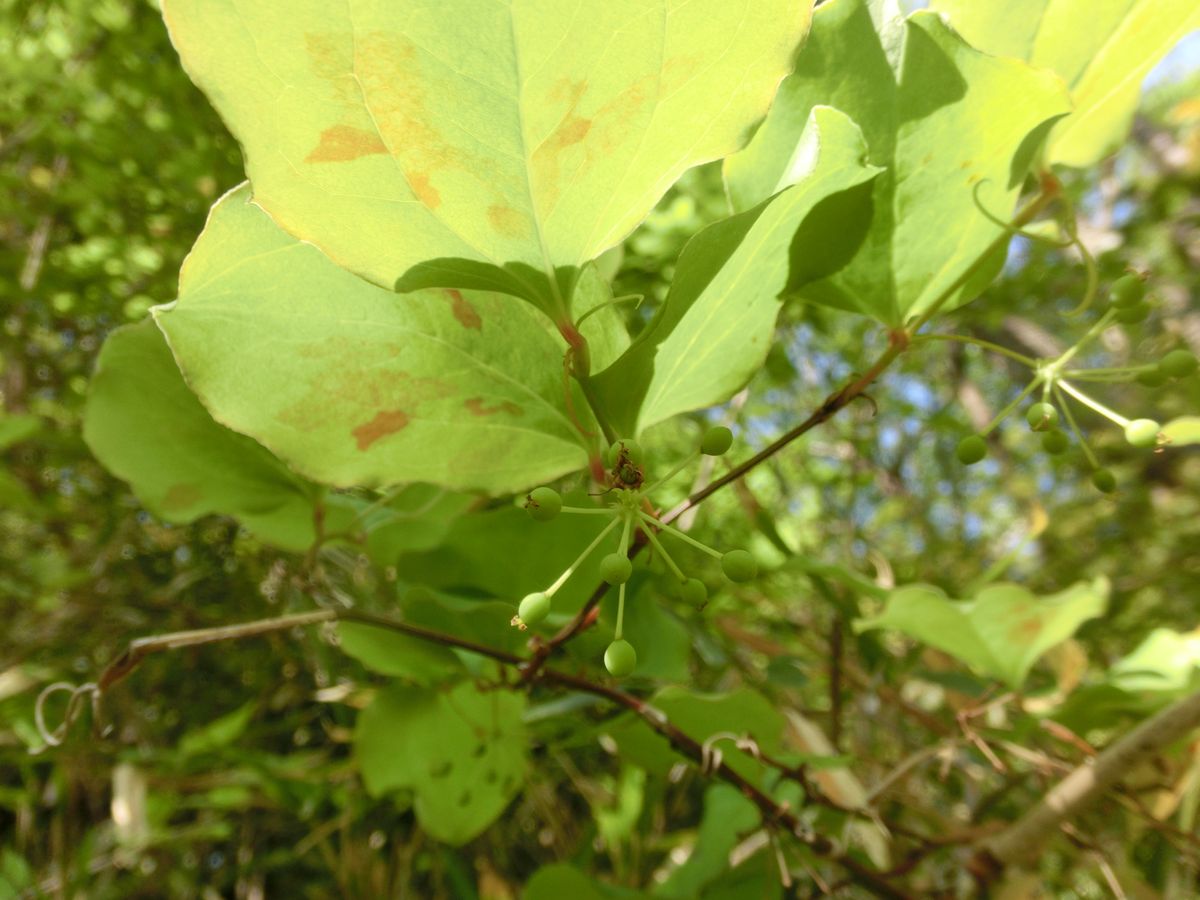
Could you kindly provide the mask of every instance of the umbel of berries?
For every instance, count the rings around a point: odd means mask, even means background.
[[[656,482],[647,483],[648,460],[641,446],[633,439],[619,439],[604,451],[603,460],[607,469],[605,490],[598,495],[603,505],[582,507],[564,506],[561,495],[551,487],[539,487],[526,494],[524,507],[532,519],[546,523],[562,515],[583,515],[607,518],[607,522],[592,541],[549,587],[525,595],[512,622],[523,629],[544,622],[552,613],[552,598],[606,540],[615,534],[616,546],[602,557],[598,566],[601,579],[618,590],[617,619],[612,642],[604,654],[604,665],[615,678],[633,674],[637,665],[637,651],[623,636],[626,586],[634,574],[631,549],[635,535],[640,533],[678,581],[680,599],[699,608],[707,601],[707,589],[702,581],[684,573],[661,542],[660,535],[668,535],[717,559],[728,580],[743,583],[757,576],[757,562],[748,551],[740,549],[723,552],[710,547],[659,518],[650,499],[655,490],[691,465],[700,455],[721,456],[733,446],[733,431],[723,426],[713,426],[703,433],[697,449]]]

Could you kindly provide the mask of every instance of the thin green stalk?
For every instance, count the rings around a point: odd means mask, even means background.
[[[666,564],[681,582],[686,582],[687,578],[679,568],[653,533],[653,529],[648,527],[643,524],[639,526],[641,531],[645,534],[651,544],[662,556]]]
[[[1038,362],[1031,357],[1019,353],[993,342],[965,335],[934,333],[916,336],[911,343],[918,343],[936,340],[957,342],[977,346],[1008,357],[1030,368],[1035,368]]]
[[[596,515],[612,515],[612,510],[608,508],[584,508],[563,506],[560,511],[563,513],[573,514]]]
[[[1085,375],[1113,375],[1134,374],[1157,369],[1157,364],[1144,364],[1140,365],[1119,367],[1106,367],[1078,370],[1069,370],[1062,373],[1065,377],[1078,378]]]
[[[1063,353],[1052,365],[1055,372],[1061,371],[1067,362],[1089,343],[1112,322],[1116,314],[1115,310],[1109,310],[1089,328],[1079,340],[1070,348]]]
[[[1123,428],[1129,424],[1129,419],[1119,414],[1072,386],[1069,382],[1060,379],[1057,383],[1061,389],[1089,408],[1109,419],[1119,426]]]
[[[1029,383],[1022,392],[996,415],[993,419],[979,434],[985,437],[998,425],[1014,411],[1020,403],[1024,400],[1042,383],[1043,379],[1041,375],[1036,375]]]
[[[577,558],[544,593],[549,597],[553,595],[574,573],[583,562],[595,549],[601,542],[620,522],[615,516],[610,523],[605,527]]]
[[[672,479],[681,471],[697,459],[700,455],[700,451],[694,451],[675,466],[665,475],[648,487],[642,489],[642,494],[649,494]]]
[[[1085,457],[1093,470],[1100,468],[1099,462],[1087,442],[1062,391],[1056,383],[1054,390],[1056,398],[1063,411],[1065,419],[1084,453]]]
[[[639,510],[639,515],[644,523],[655,526],[715,558],[721,559],[722,553],[710,547],[671,525],[662,522]]]
[[[626,591],[626,583],[621,583],[619,587],[617,619],[614,636],[614,640],[621,640],[623,633],[623,620]]]

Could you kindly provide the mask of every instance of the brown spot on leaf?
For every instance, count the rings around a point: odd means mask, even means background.
[[[408,176],[408,182],[416,198],[429,209],[435,209],[442,203],[439,191],[431,184],[429,176],[423,173],[414,173]]]
[[[356,441],[358,450],[364,451],[377,441],[401,430],[409,423],[410,418],[404,410],[395,409],[381,411],[370,421],[358,426],[352,430],[352,434]]]
[[[1034,614],[1015,623],[1010,630],[1010,639],[1015,643],[1029,643],[1036,639],[1040,634],[1043,628],[1043,623],[1038,616]]]
[[[474,397],[466,400],[463,404],[472,415],[481,417],[494,415],[501,412],[514,416],[519,416],[523,414],[523,410],[516,404],[510,401],[503,401],[491,406],[486,405],[483,397]]]
[[[481,330],[482,320],[475,308],[458,290],[449,289],[445,292],[451,302],[452,313],[457,321],[466,329]]]
[[[322,132],[317,145],[304,160],[306,163],[351,161],[365,156],[383,154],[387,154],[387,149],[376,133],[368,130],[340,124],[326,129]]]
[[[500,234],[507,237],[518,237],[526,232],[526,226],[525,217],[515,209],[506,205],[492,205],[488,207],[487,214],[490,223],[493,229]]]
[[[202,498],[202,491],[197,485],[189,483],[180,483],[169,488],[163,498],[162,505],[165,511],[177,511],[185,509],[197,503]]]

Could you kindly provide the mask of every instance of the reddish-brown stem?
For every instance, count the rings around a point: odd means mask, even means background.
[[[640,697],[583,676],[544,667],[537,672],[538,681],[583,692],[605,699],[634,713],[677,752],[699,766],[702,773],[732,785],[759,809],[765,827],[786,830],[815,854],[840,866],[860,885],[880,896],[903,899],[909,896],[872,869],[856,861],[831,840],[813,832],[786,803],[780,803],[724,761],[707,751],[705,745],[670,722],[665,715]],[[352,621],[387,629],[445,646],[469,651],[509,666],[521,666],[527,662],[514,654],[451,635],[380,615],[354,610],[320,610],[281,618],[134,640],[124,654],[104,669],[97,683],[102,693],[133,672],[148,655],[158,651],[268,633],[300,626],[335,621]]]

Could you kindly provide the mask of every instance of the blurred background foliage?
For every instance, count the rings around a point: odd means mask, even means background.
[[[175,527],[157,520],[93,460],[79,434],[88,378],[103,336],[173,297],[178,270],[214,199],[241,179],[240,151],[180,68],[154,5],[138,0],[3,0],[0,24],[0,614],[0,897],[514,897],[539,868],[564,860],[607,881],[670,896],[770,896],[778,891],[772,851],[748,847],[739,866],[725,865],[738,806],[692,771],[663,777],[646,759],[618,757],[603,712],[575,697],[534,696],[524,716],[535,747],[524,792],[491,828],[459,848],[423,835],[405,798],[374,799],[364,790],[349,747],[356,713],[379,681],[317,629],[156,656],[56,747],[48,747],[35,724],[35,698],[48,683],[88,681],[135,636],[244,621],[308,607],[305,561],[267,548],[226,518]],[[1095,493],[1077,451],[1049,458],[1021,422],[1001,427],[989,461],[967,471],[953,462],[956,440],[984,424],[1024,383],[1004,359],[950,343],[913,351],[854,408],[705,505],[694,527],[722,546],[751,546],[772,571],[750,587],[718,594],[702,612],[663,599],[653,575],[640,584],[642,614],[658,677],[724,693],[748,686],[824,731],[823,756],[849,755],[857,781],[874,785],[911,753],[955,735],[955,714],[995,696],[993,685],[941,654],[874,631],[855,636],[848,623],[880,607],[844,570],[879,587],[924,580],[962,597],[989,567],[1044,594],[1102,575],[1112,582],[1110,609],[1040,664],[1025,689],[1092,743],[1194,684],[1200,585],[1200,456],[1195,447],[1145,455],[1099,418],[1082,420],[1092,446],[1121,482],[1111,498]],[[1200,346],[1200,72],[1186,66],[1150,89],[1129,144],[1101,168],[1067,183],[1105,282],[1129,267],[1150,271],[1158,308],[1147,322],[1107,331],[1086,362],[1105,367],[1154,360],[1174,346]],[[1194,817],[1200,768],[1186,747],[1144,776],[1149,789],[1077,824],[1080,840],[1057,847],[1036,878],[1057,897],[1103,896],[1114,876],[1132,896],[1195,895]],[[798,305],[785,308],[770,361],[745,392],[707,418],[736,425],[742,452],[768,443],[874,358],[886,338],[868,321]],[[1043,727],[1028,705],[982,721],[1033,756],[996,773],[973,748],[953,745],[955,765],[927,766],[898,786],[883,808],[934,833],[1023,810],[1056,775],[1036,758],[1078,762],[1079,748]],[[979,301],[939,325],[1043,357],[1060,352],[1091,321],[1064,317],[1084,292],[1080,261],[1059,249],[1017,240],[1005,274]],[[648,296],[628,320],[636,332],[665,294],[679,249],[699,228],[728,214],[717,166],[691,171],[624,246],[615,291]],[[410,579],[434,585],[456,557],[453,542],[399,557],[332,548],[341,588],[387,610]],[[1127,414],[1170,419],[1200,410],[1200,378],[1149,388],[1134,384],[1103,388],[1104,400]],[[528,896],[610,896],[565,868],[541,868]],[[523,581],[520,545],[493,551],[479,593]],[[698,425],[663,424],[646,438],[660,459],[683,455],[698,434]],[[952,888],[962,876],[949,855],[924,876],[930,891]],[[1148,640],[1144,664],[1112,668]],[[62,719],[65,692],[47,701],[50,723]]]

